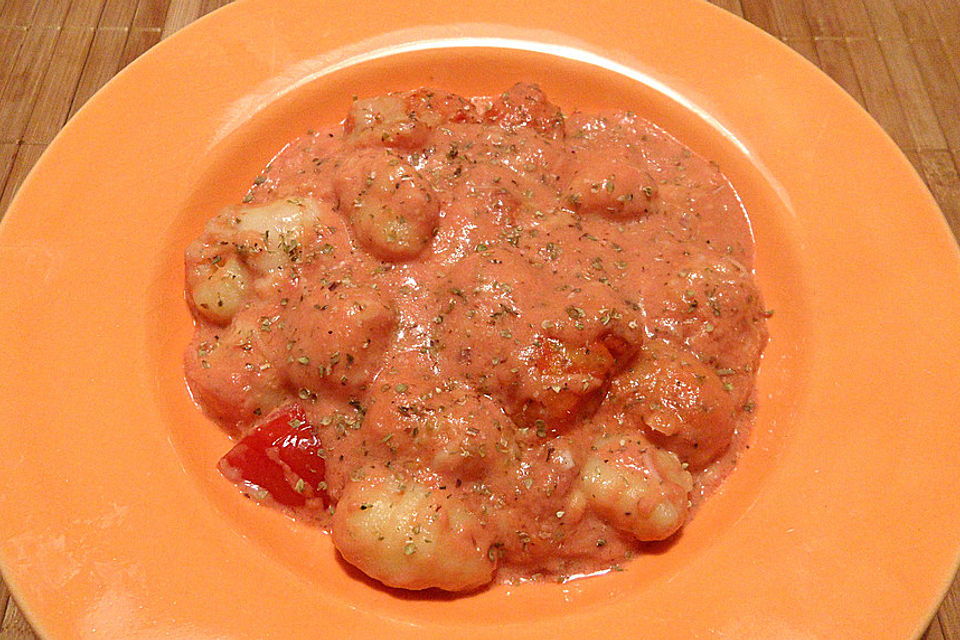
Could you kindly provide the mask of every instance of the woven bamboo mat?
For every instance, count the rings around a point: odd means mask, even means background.
[[[779,38],[829,74],[877,120],[907,156],[932,191],[956,236],[960,234],[960,0],[712,0],[715,4],[742,17]],[[0,219],[22,181],[49,142],[84,102],[124,66],[162,39],[230,0],[0,0]],[[927,640],[960,640],[960,578],[956,579],[923,638]],[[36,636],[0,578],[0,640],[34,640]]]

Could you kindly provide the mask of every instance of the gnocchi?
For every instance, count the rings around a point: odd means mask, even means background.
[[[382,260],[403,260],[413,258],[425,248],[434,235],[439,217],[439,205],[432,188],[405,160],[385,150],[377,151],[360,151],[343,161],[335,185],[341,208],[349,220],[360,244]]]
[[[251,499],[328,530],[342,560],[392,589],[471,592],[492,583],[567,579],[613,570],[659,541],[666,548],[746,447],[753,413],[756,376],[766,339],[767,312],[752,273],[752,238],[744,210],[732,186],[718,169],[662,130],[629,110],[565,114],[534,85],[518,84],[494,96],[463,97],[427,88],[354,99],[342,124],[309,130],[282,149],[255,179],[240,203],[221,210],[186,251],[186,301],[197,324],[185,360],[185,373],[195,400],[238,440],[218,468]]]
[[[580,488],[588,505],[617,528],[629,533],[641,541],[653,541],[668,538],[682,526],[688,510],[689,494],[693,486],[691,474],[683,468],[675,454],[659,449],[641,438],[608,437],[595,444],[596,451],[585,462],[580,471]]]
[[[434,587],[450,591],[462,591],[476,588],[490,582],[495,567],[494,556],[488,552],[492,541],[477,519],[451,494],[425,486],[417,482],[374,471],[348,485],[337,506],[332,527],[334,542],[347,561],[389,586],[417,590]]]
[[[646,346],[628,371],[612,380],[608,405],[622,412],[622,420],[631,424],[651,441],[675,453],[685,462],[698,469],[702,469],[719,456],[729,446],[735,427],[736,405],[734,395],[724,388],[723,378],[729,378],[731,372],[711,368],[702,363],[693,354],[669,345],[652,343]]]
[[[196,282],[193,287],[191,299],[194,307],[203,317],[219,325],[226,325],[241,308],[249,281],[249,277],[246,270],[236,258],[230,258],[221,266],[213,266],[196,275]]]

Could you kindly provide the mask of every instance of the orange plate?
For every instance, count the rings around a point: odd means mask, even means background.
[[[808,62],[750,25],[703,3],[676,0],[518,3],[514,1],[332,2],[251,0],[227,7],[161,44],[122,73],[80,111],[39,162],[0,227],[2,412],[0,470],[0,553],[4,574],[33,624],[48,638],[418,638],[673,638],[905,638],[921,632],[954,573],[960,542],[960,393],[960,255],[930,195],[895,146],[856,104]],[[180,357],[193,329],[182,296],[182,251],[219,207],[235,201],[285,140],[343,115],[351,97],[428,84],[470,94],[495,92],[521,79],[537,81],[563,108],[617,106],[639,111],[721,166],[741,193],[755,228],[758,278],[775,316],[760,378],[760,408],[753,441],[737,469],[673,545],[635,560],[621,573],[562,584],[501,586],[461,598],[403,594],[376,587],[339,562],[326,534],[244,500],[214,469],[229,440],[193,406],[183,382]]]

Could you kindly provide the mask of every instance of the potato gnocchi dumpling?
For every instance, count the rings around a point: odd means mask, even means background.
[[[238,439],[218,468],[252,500],[328,530],[342,560],[390,588],[468,592],[495,583],[567,580],[627,567],[629,558],[668,546],[746,449],[755,406],[755,383],[769,316],[754,278],[751,230],[737,194],[717,167],[635,112],[565,113],[537,87],[521,83],[489,96],[465,97],[429,88],[354,98],[342,123],[309,129],[281,149],[240,199],[213,216],[185,253],[186,302],[197,324],[184,367],[193,396],[206,413]]]
[[[370,576],[390,586],[416,590],[434,587],[450,591],[462,591],[482,586],[490,581],[495,567],[495,555],[488,552],[492,542],[477,518],[454,495],[409,479],[401,480],[391,474],[374,471],[348,485],[337,506],[332,527],[334,541],[344,558]]]
[[[729,369],[750,374],[759,363],[759,355],[767,339],[765,325],[766,314],[761,296],[746,266],[727,255],[720,255],[713,251],[705,251],[685,260],[683,264],[673,266],[662,276],[664,281],[658,284],[658,296],[648,296],[658,302],[648,310],[654,318],[652,328],[658,337],[685,346],[707,364],[720,369]],[[748,385],[741,390],[750,391]]]
[[[477,118],[475,106],[469,101],[454,94],[425,89],[355,100],[345,119],[345,135],[352,144],[416,149],[423,146],[437,128],[447,123],[475,122]]]
[[[430,468],[440,479],[450,483],[481,480],[492,474],[502,474],[513,463],[518,452],[510,419],[495,401],[457,380],[439,381],[419,354],[404,353],[387,364],[373,384],[366,410],[363,433],[352,434],[356,445],[401,469]]]
[[[708,367],[690,352],[662,343],[649,343],[643,349],[630,369],[612,380],[608,405],[620,412],[621,420],[642,431],[650,441],[677,454],[681,460],[698,469],[702,469],[724,452],[729,445],[735,428],[736,404],[733,394],[725,388],[724,378],[729,378],[732,372]]]
[[[248,310],[234,317],[229,328],[210,334],[196,334],[185,355],[185,366],[187,378],[194,396],[212,416],[232,432],[246,427],[284,402],[286,398],[278,369],[271,363],[257,330],[258,311]]]
[[[333,280],[326,285],[295,290],[275,316],[267,317],[261,322],[262,338],[268,346],[271,356],[280,368],[291,389],[304,390],[311,394],[321,392],[350,396],[361,392],[375,375],[396,326],[396,313],[376,290],[366,286],[344,284],[342,280]]]
[[[197,312],[205,318],[219,325],[226,325],[241,308],[245,300],[245,295],[250,284],[250,275],[237,258],[231,257],[224,261],[219,261],[195,272],[191,296],[191,301]]]
[[[580,489],[584,495],[588,506],[618,529],[629,533],[641,541],[653,541],[666,539],[678,530],[685,521],[689,506],[689,494],[693,487],[692,477],[674,454],[660,449],[644,439],[612,436],[603,439],[595,444],[596,451],[585,462],[580,470]]]
[[[590,151],[581,151],[575,160],[577,169],[566,188],[566,198],[569,206],[585,214],[604,214],[620,220],[650,214],[656,211],[658,199],[658,185],[639,163],[631,162],[629,158],[604,159]]]
[[[404,159],[386,150],[360,150],[343,159],[334,184],[340,208],[350,222],[359,243],[382,260],[404,260],[413,258],[425,248],[435,233],[439,218],[439,203],[431,185]]]
[[[259,205],[242,205],[227,207],[206,224],[205,233],[186,250],[186,279],[188,298],[194,311],[210,321],[220,325],[227,325],[232,317],[253,299],[262,297],[262,290],[274,288],[286,273],[294,277],[304,265],[331,253],[334,246],[339,246],[341,257],[350,250],[331,231],[330,223],[338,219],[331,209],[310,198],[289,197]]]

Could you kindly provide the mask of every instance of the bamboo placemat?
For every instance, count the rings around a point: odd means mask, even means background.
[[[933,193],[956,236],[960,234],[960,0],[712,0],[715,4],[742,17],[779,38],[829,74],[879,122],[907,156]],[[230,0],[0,0],[0,217],[37,158],[63,125],[90,96],[124,66],[162,39]],[[960,640],[960,577],[956,579],[923,637],[927,640]],[[35,640],[36,636],[0,578],[0,640]]]

